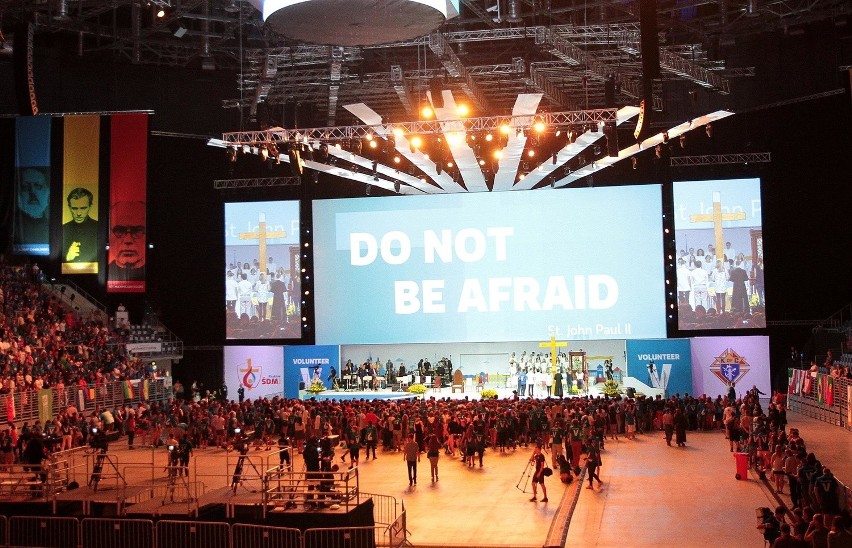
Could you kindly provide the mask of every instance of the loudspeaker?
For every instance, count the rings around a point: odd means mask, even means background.
[[[615,91],[615,80],[612,78],[606,78],[604,82],[604,106],[608,108],[616,108]]]
[[[19,114],[28,116],[38,114],[39,110],[37,101],[34,78],[33,55],[33,45],[34,27],[29,22],[16,26],[13,57],[14,61],[15,85]]]
[[[442,91],[443,91],[443,78],[436,77],[430,80],[430,89],[433,107],[436,108],[443,108],[444,106]]]
[[[605,123],[603,131],[606,139],[607,147],[607,152],[610,157],[618,157],[619,147],[617,129],[615,122],[610,121]]]
[[[658,30],[657,14],[656,7],[657,5],[656,0],[640,0],[640,34],[643,80],[648,81],[660,78],[661,74],[660,69],[660,64]]]
[[[301,160],[301,156],[299,150],[291,148],[288,152],[288,156],[290,160],[290,171],[293,176],[301,176],[303,173],[303,169]]]

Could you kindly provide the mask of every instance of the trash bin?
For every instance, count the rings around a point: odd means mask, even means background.
[[[748,453],[738,452],[734,454],[736,465],[736,471],[735,478],[738,480],[743,480],[748,478],[748,473],[749,463],[748,461],[749,457]]]

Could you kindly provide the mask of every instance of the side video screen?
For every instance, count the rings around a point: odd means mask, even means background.
[[[226,339],[295,339],[301,336],[300,218],[298,201],[233,202],[225,204],[225,295]]]

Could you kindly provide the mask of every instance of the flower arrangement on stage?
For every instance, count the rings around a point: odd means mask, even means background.
[[[408,388],[409,393],[421,395],[426,393],[427,387],[423,384],[411,384]]]
[[[484,399],[495,399],[499,396],[498,395],[497,391],[493,389],[483,389],[481,392],[481,398]]]
[[[317,394],[326,390],[326,388],[322,381],[318,379],[314,379],[311,383],[307,390],[307,391],[312,393]]]
[[[604,384],[603,393],[608,396],[615,396],[621,393],[621,390],[617,381],[610,379],[611,380],[606,380]]]

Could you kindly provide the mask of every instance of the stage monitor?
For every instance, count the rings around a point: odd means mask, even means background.
[[[662,239],[661,188],[657,185],[550,190],[538,191],[323,200],[313,202],[316,328],[317,344],[350,344],[439,342],[477,342],[537,340],[547,337],[578,339],[660,338],[666,336]]]
[[[298,201],[232,202],[225,204],[225,283],[226,339],[295,339],[301,337],[300,214]]]
[[[741,179],[674,182],[673,187],[675,241],[676,247],[675,258],[678,311],[678,328],[684,330],[761,328],[766,326],[760,181],[756,178]]]

